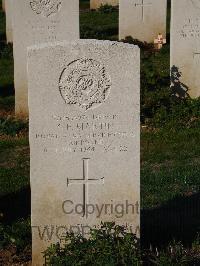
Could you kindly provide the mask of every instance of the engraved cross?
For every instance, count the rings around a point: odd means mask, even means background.
[[[145,5],[144,1],[146,0],[141,0],[141,3],[135,3],[135,7],[139,7],[138,6],[142,8],[142,20],[144,23],[144,9],[146,6],[150,6],[153,4],[151,3],[146,3]]]
[[[70,185],[82,185],[83,191],[83,218],[85,215],[87,219],[86,207],[88,203],[89,197],[89,185],[92,184],[104,184],[104,177],[103,177],[99,179],[95,179],[89,178],[89,162],[90,158],[83,158],[83,177],[79,179],[71,179],[67,178],[67,184],[68,188]]]

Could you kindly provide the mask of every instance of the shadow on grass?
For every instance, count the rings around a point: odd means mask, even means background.
[[[15,93],[14,88],[14,84],[9,84],[5,86],[0,86],[0,97],[4,97],[13,96]]]
[[[162,206],[158,208],[146,210],[143,210],[141,216],[141,240],[142,248],[147,248],[151,245],[154,247],[158,247],[162,248],[169,244],[172,240],[181,241],[186,247],[190,246],[196,237],[198,232],[200,232],[200,192],[191,196],[186,197],[182,197],[176,198],[168,202]],[[17,220],[21,218],[29,218],[31,211],[31,198],[30,187],[27,187],[22,190],[16,193],[6,195],[0,198],[0,212],[4,215],[0,218],[0,222],[6,224],[10,224]]]
[[[179,197],[169,201],[161,207],[147,210],[143,210],[141,216],[141,242],[143,247],[147,248],[151,245],[155,247],[163,247],[173,240],[180,241],[186,246],[190,246],[194,240],[197,236],[197,232],[200,232],[200,192],[191,196],[185,197]]]
[[[183,83],[181,81],[182,72],[180,72],[180,70],[177,66],[173,65],[171,68],[171,86],[172,96],[178,99],[185,99],[189,97],[188,91],[189,89],[190,88]]]
[[[4,223],[5,224],[10,224],[17,220],[21,218],[27,218],[30,216],[31,210],[31,196],[30,187],[28,186],[26,187],[20,191],[15,193],[9,194],[0,198],[0,213],[4,214],[0,218],[0,222]]]

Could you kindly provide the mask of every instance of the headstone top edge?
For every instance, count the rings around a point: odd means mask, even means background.
[[[59,46],[62,47],[70,46],[83,45],[84,46],[88,44],[92,44],[95,46],[102,45],[100,46],[111,47],[113,46],[121,48],[132,49],[135,51],[140,51],[140,48],[136,45],[120,42],[115,41],[103,40],[90,39],[84,40],[80,39],[80,40],[67,41],[51,42],[42,43],[35,45],[30,46],[27,48],[28,52],[28,54],[29,56],[32,52],[42,50],[48,48],[54,48]]]

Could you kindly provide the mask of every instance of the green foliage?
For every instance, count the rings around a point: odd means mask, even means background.
[[[153,126],[160,127],[166,127],[170,129],[172,129],[176,128],[176,130],[182,129],[186,127],[189,128],[199,128],[200,126],[200,98],[195,99],[187,98],[186,99],[175,101],[177,102],[172,102],[171,104],[168,108],[164,105],[160,107],[160,109],[155,112],[154,118],[152,122]]]
[[[0,196],[8,195],[11,193],[16,193],[17,191],[20,193],[22,189],[23,188],[29,185],[29,173],[27,167],[26,168],[22,161],[20,166],[20,162],[16,162],[19,164],[17,166],[9,169],[7,168],[1,168],[0,171]]]
[[[0,97],[0,110],[2,110],[2,112],[5,111],[7,112],[12,111],[14,110],[14,106],[15,100],[14,96],[10,96],[6,97]]]
[[[200,131],[197,127],[196,129],[190,128],[190,129],[187,128],[177,131],[176,130],[172,131],[166,130],[166,129],[154,131],[148,131],[142,132],[141,137],[141,155],[142,165],[151,164],[157,164],[166,163],[170,161],[175,163],[180,162],[184,160],[192,160],[199,157],[199,147]]]
[[[127,37],[124,38],[126,39],[122,39],[121,42],[126,43],[127,43],[131,44],[136,45],[141,49],[145,51],[154,51],[154,45],[150,43],[144,42],[141,41],[137,39],[133,39],[131,36],[127,36]]]
[[[13,87],[14,79],[14,66],[12,50],[12,45],[7,45],[3,42],[0,42],[0,83],[0,95],[1,97],[4,93],[6,95],[8,92],[8,87]]]
[[[143,123],[148,124],[149,120],[152,120],[157,112],[163,107],[167,109],[171,106],[172,98],[171,100],[170,82],[170,78],[169,73],[170,73],[169,50],[169,45],[164,46],[160,51],[155,50],[152,44],[149,44],[138,41],[129,36],[121,41],[126,42],[131,44],[138,45],[141,49],[141,119]]]
[[[7,87],[12,85],[13,88],[14,65],[13,60],[13,53],[12,44],[7,44],[6,41],[6,37],[5,30],[6,32],[5,17],[5,13],[2,12],[2,10],[0,10],[0,96],[4,94],[7,94],[8,89]],[[3,94],[2,92],[3,89]]]
[[[121,41],[137,45],[141,48],[141,120],[143,124],[149,125],[153,127],[160,128],[174,129],[178,130],[186,127],[191,128],[200,127],[200,99],[193,99],[189,98],[181,99],[174,97],[170,87],[170,73],[169,50],[169,45],[165,45],[160,51],[156,51],[151,44],[144,43],[134,39],[130,36]]]
[[[14,138],[9,137],[9,138],[0,141],[0,198],[6,195],[10,195],[10,197],[16,192],[20,193],[25,187],[29,186],[29,172],[30,174],[29,167],[30,162],[29,156],[29,152],[28,139],[23,137],[24,138]]]
[[[7,238],[7,236],[5,232],[3,224],[0,223],[0,250],[4,248],[9,242]]]
[[[101,5],[98,10],[99,12],[107,14],[114,12],[117,10],[118,10],[118,8],[114,6],[106,4],[104,5],[101,4]]]
[[[199,176],[200,168],[200,164],[190,161],[188,162],[187,160],[180,163],[168,163],[159,165],[143,166],[141,173],[141,184],[142,206],[146,208],[150,208],[160,206],[162,206],[164,202],[168,202],[170,200],[177,200],[177,196],[184,196],[188,194],[194,194],[199,191],[200,187]]]
[[[169,109],[171,105],[172,101],[170,88],[169,65],[169,61],[168,56],[169,52],[169,48],[170,47],[166,46],[158,52],[149,52],[143,51],[141,55],[141,114],[141,118],[143,123],[148,123],[150,119],[153,119],[156,113],[159,112],[163,108]]]
[[[10,154],[10,158],[11,156],[11,151],[12,151],[16,148],[22,147],[23,148],[24,148],[29,146],[29,142],[27,137],[25,137],[27,136],[23,137],[17,138],[19,137],[13,138],[11,137],[10,139],[9,137],[6,139],[1,139],[0,144],[0,153],[2,153],[6,151],[6,148]],[[4,155],[5,159],[6,159],[5,153]],[[26,160],[30,158],[25,158]],[[3,157],[2,160],[4,159]]]
[[[12,59],[13,57],[13,45],[11,44],[6,44],[5,42],[1,42],[0,45],[0,49],[1,47],[0,52],[0,58],[4,58],[9,59],[7,58]]]
[[[184,248],[181,242],[177,242],[173,241],[166,249],[159,252],[158,250],[155,252],[149,253],[148,257],[152,264],[156,266],[156,265],[161,266],[159,265],[166,266],[186,266],[191,265],[191,266],[200,264],[200,260],[199,255],[200,247],[199,243],[195,248],[188,249]]]
[[[29,245],[31,244],[31,225],[30,218],[29,218],[25,220],[23,219],[21,219],[11,225],[6,225],[6,226],[0,223],[0,249],[7,246],[11,244],[15,245],[17,247],[17,251],[19,252],[23,250]]]
[[[118,32],[118,13],[119,12],[115,11],[111,13],[103,13],[98,11],[95,11],[91,12],[85,12],[80,14],[80,34],[82,39],[94,39],[117,40]]]
[[[3,39],[4,41],[6,37],[5,30],[6,32],[6,27],[5,14],[1,9],[0,11],[0,43]]]
[[[122,265],[140,265],[141,258],[140,257],[140,252],[138,239],[132,234],[127,232],[127,231],[124,227],[115,225],[114,223],[106,223],[101,225],[101,229],[92,229],[90,235],[89,240],[79,235],[75,236],[73,233],[69,233],[66,238],[66,242],[63,248],[59,243],[50,247],[44,252],[44,256],[46,261],[46,265],[51,265],[55,266],[62,265],[62,266],[66,265],[95,265],[103,265],[107,266]]]
[[[26,121],[16,119],[7,117],[9,118],[0,117],[0,135],[2,134],[11,135],[9,136],[14,136],[18,134],[22,131],[27,131],[28,127],[28,122]]]

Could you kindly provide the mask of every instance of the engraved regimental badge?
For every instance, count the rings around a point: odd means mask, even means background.
[[[62,0],[31,0],[30,3],[31,8],[36,14],[40,14],[46,17],[48,17],[52,15],[57,13],[60,9]]]
[[[91,59],[78,59],[68,64],[66,68],[64,68],[61,74],[59,82],[59,88],[61,95],[67,105],[78,105],[81,109],[86,110],[95,108],[102,104],[107,98],[109,94],[111,86],[111,79],[106,70],[104,66],[99,62],[95,60]]]

